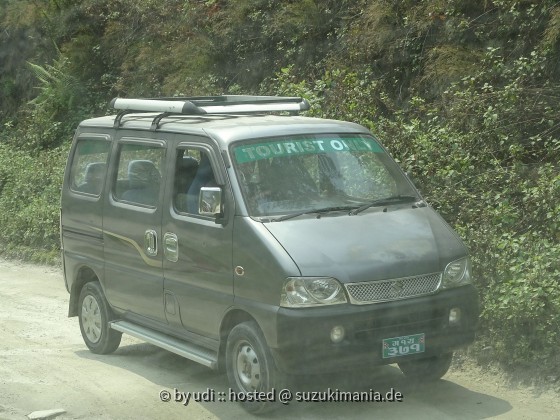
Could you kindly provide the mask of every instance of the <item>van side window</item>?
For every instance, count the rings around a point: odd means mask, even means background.
[[[181,213],[198,214],[198,206],[200,190],[203,187],[217,186],[214,173],[207,152],[195,149],[179,149],[176,156],[176,162],[174,180],[174,205],[176,210]]]
[[[85,139],[79,140],[74,154],[70,176],[70,187],[72,191],[99,196],[102,190],[106,173],[108,155],[110,142],[102,140]]]
[[[114,198],[119,201],[123,201],[131,203],[155,207],[157,206],[161,182],[161,177],[164,163],[165,149],[156,146],[129,144],[125,144],[120,146],[117,176],[113,189]]]

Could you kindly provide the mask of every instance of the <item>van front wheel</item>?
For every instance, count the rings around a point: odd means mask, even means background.
[[[88,282],[82,288],[79,299],[78,311],[78,315],[81,333],[85,343],[92,352],[98,354],[106,354],[114,352],[120,344],[122,333],[111,329],[108,322],[112,319],[112,313],[105,298],[99,282]]]
[[[438,380],[446,374],[450,367],[452,360],[453,352],[422,359],[419,359],[397,363],[400,369],[406,377],[416,382],[428,382]]]
[[[226,347],[226,366],[228,378],[231,386],[243,408],[252,413],[261,413],[274,407],[272,398],[256,398],[257,393],[267,393],[272,397],[272,390],[278,386],[280,376],[265,339],[260,329],[256,323],[251,321],[237,325],[231,331],[228,337]]]

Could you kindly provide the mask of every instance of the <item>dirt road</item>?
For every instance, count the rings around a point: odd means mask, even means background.
[[[153,346],[125,336],[120,348],[112,355],[100,356],[90,353],[82,341],[77,318],[67,318],[67,295],[60,270],[51,268],[4,261],[0,260],[0,419],[25,419],[27,414],[41,410],[61,408],[67,411],[57,419],[144,419],[159,418],[208,419],[243,419],[250,417],[235,403],[217,401],[229,393],[225,376]],[[378,391],[384,394],[392,388],[403,393],[403,402],[292,402],[266,417],[273,418],[335,419],[351,418],[420,419],[471,419],[502,418],[507,419],[560,418],[560,397],[552,392],[540,393],[530,388],[512,389],[503,384],[499,377],[478,371],[451,371],[442,381],[421,387],[413,387],[407,384],[397,368],[389,366],[374,371],[307,378],[296,383],[294,390],[313,391],[335,390],[350,391]],[[198,402],[191,400],[187,405],[173,401],[175,391],[207,393],[191,397],[204,397],[215,402]],[[170,393],[172,402],[161,402],[160,396],[161,391]]]

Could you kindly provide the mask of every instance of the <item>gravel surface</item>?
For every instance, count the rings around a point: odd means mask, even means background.
[[[234,402],[229,401],[227,376],[125,335],[120,347],[113,355],[100,356],[90,353],[82,340],[77,318],[67,318],[68,296],[60,269],[0,260],[0,419],[24,419],[33,412],[60,409],[64,411],[56,419],[150,419],[154,418],[211,419],[244,419],[250,417]],[[444,379],[432,384],[416,387],[409,385],[396,367],[387,366],[373,370],[299,379],[291,389],[295,398],[296,393],[335,390],[370,393],[370,389],[385,394],[393,389],[402,393],[404,402],[290,402],[265,418],[339,419],[354,418],[415,419],[479,419],[496,418],[513,419],[560,418],[560,397],[553,391],[542,392],[532,387],[511,387],[498,375],[483,371],[475,366],[452,370]],[[189,403],[173,401],[192,392]],[[162,402],[160,396],[167,392],[172,401]],[[197,398],[215,401],[193,401]]]

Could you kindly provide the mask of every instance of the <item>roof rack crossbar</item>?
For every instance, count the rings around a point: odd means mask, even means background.
[[[155,122],[157,127],[162,118],[172,114],[194,115],[217,114],[244,114],[270,112],[288,112],[297,114],[310,108],[309,102],[305,99],[298,97],[257,96],[243,95],[224,95],[222,96],[196,97],[180,97],[153,99],[140,99],[114,98],[111,102],[111,107],[120,110],[115,121],[115,126],[120,125],[120,120],[126,113],[139,112],[157,112],[165,114]]]

